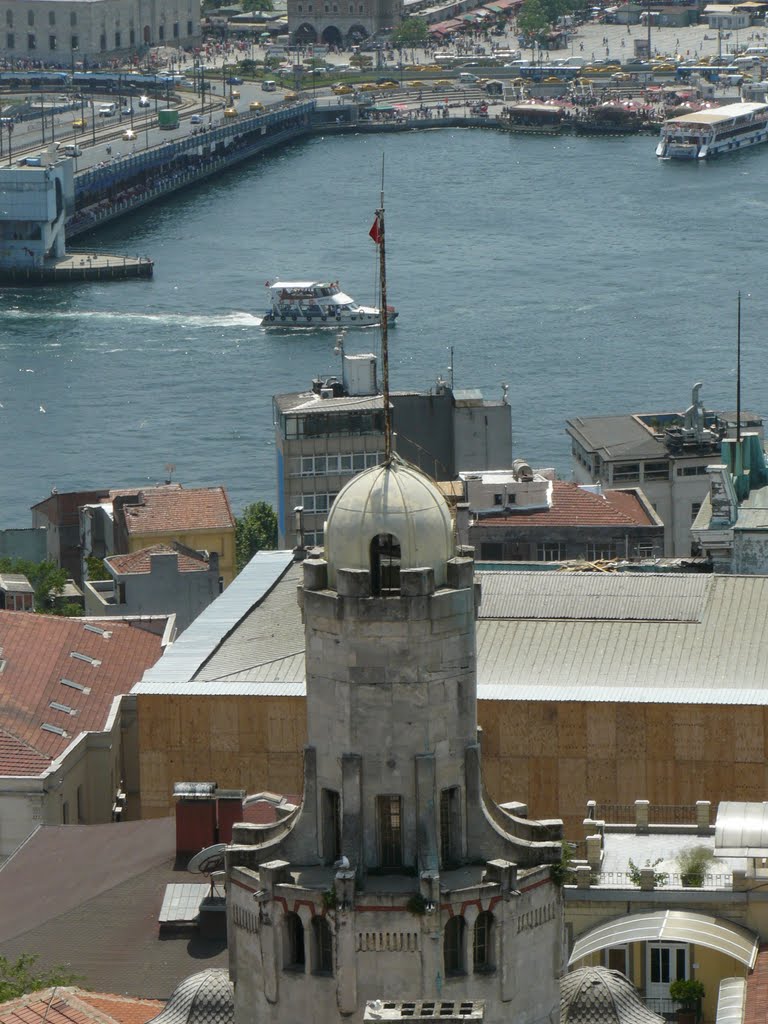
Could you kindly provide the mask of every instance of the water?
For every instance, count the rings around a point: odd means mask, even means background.
[[[734,408],[736,294],[743,291],[744,406],[768,412],[761,334],[766,315],[764,233],[768,200],[764,187],[768,155],[763,147],[704,166],[658,162],[651,136],[612,139],[519,137],[483,130],[432,131],[399,135],[314,139],[281,150],[96,233],[91,242],[97,249],[154,256],[157,275],[146,281],[0,291],[0,527],[30,525],[28,508],[51,490],[156,483],[175,464],[174,478],[188,486],[225,484],[236,512],[250,500],[275,498],[271,395],[305,388],[314,374],[338,371],[332,334],[269,335],[260,328],[265,281],[279,276],[336,278],[361,303],[375,297],[375,247],[367,235],[378,200],[381,153],[386,153],[389,296],[402,312],[392,339],[392,387],[426,388],[448,370],[452,345],[456,387],[482,387],[489,397],[500,397],[502,381],[510,385],[516,455],[569,474],[569,448],[563,421],[576,415],[685,408],[693,381],[702,380],[707,407]],[[376,335],[348,334],[347,351],[370,349]]]

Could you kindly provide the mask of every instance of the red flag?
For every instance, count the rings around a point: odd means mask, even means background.
[[[373,224],[369,232],[369,235],[377,245],[381,240],[381,236],[379,215],[377,214]]]

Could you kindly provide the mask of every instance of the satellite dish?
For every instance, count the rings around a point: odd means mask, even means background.
[[[224,855],[228,844],[220,843],[201,850],[191,858],[187,866],[187,871],[209,875],[224,868]]]

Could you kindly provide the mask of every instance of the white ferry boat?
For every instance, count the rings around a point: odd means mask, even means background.
[[[659,142],[656,149],[656,155],[664,159],[705,159],[768,142],[768,104],[763,103],[743,102],[698,111],[672,118],[663,123]]]
[[[268,286],[270,293],[270,305],[262,321],[264,328],[284,328],[361,327],[375,326],[381,324],[381,312],[379,308],[359,305],[349,296],[340,290],[337,282],[297,281],[276,281]],[[387,305],[387,323],[393,325],[398,315],[396,309]]]

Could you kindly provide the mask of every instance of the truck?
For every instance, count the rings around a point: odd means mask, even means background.
[[[162,109],[158,111],[158,125],[160,129],[176,129],[179,125],[179,113],[177,109]]]

